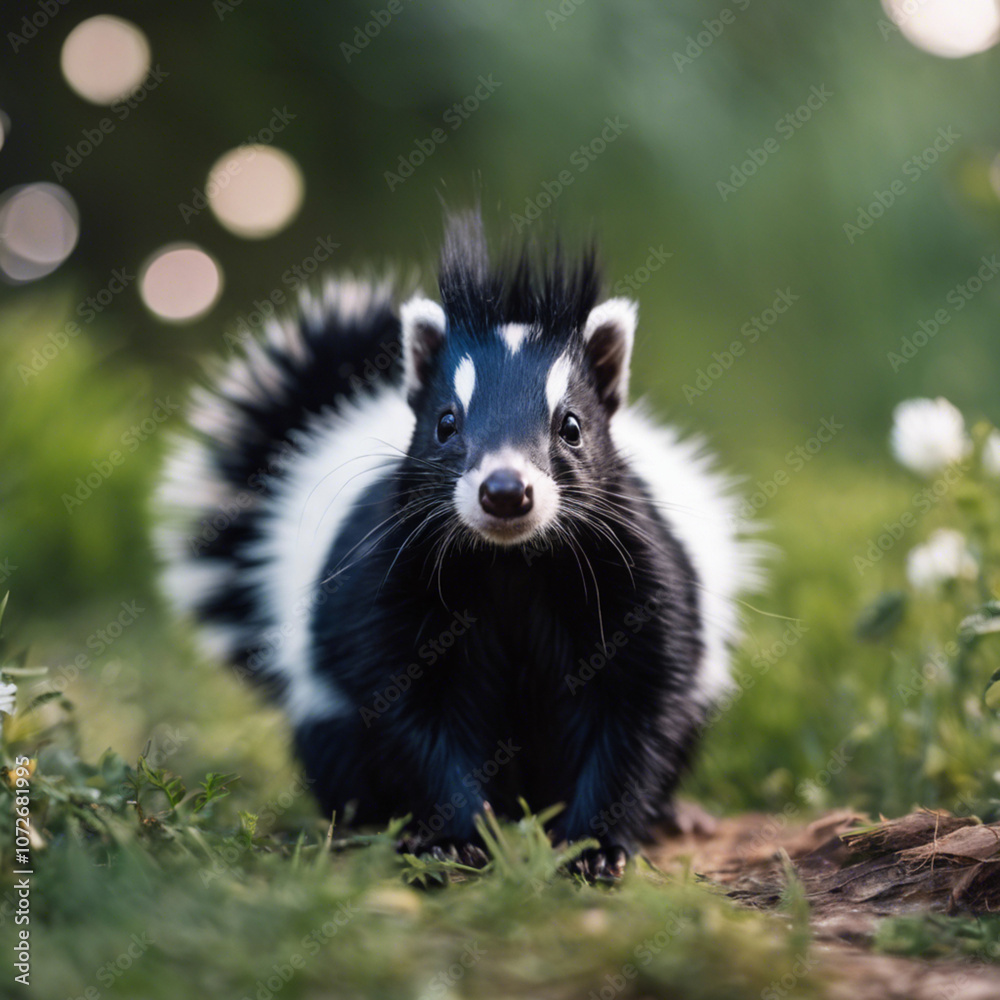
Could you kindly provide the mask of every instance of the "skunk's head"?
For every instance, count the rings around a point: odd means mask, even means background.
[[[568,268],[557,254],[534,266],[525,255],[509,268],[492,268],[488,263],[478,219],[453,221],[445,246],[440,282],[442,304],[417,295],[403,305],[401,313],[406,393],[416,416],[409,466],[417,498],[426,498],[428,517],[450,504],[447,514],[475,537],[500,546],[520,545],[546,533],[555,538],[575,523],[591,520],[617,460],[610,433],[610,418],[626,400],[629,364],[637,315],[635,304],[619,297],[598,303],[598,279],[592,253]]]

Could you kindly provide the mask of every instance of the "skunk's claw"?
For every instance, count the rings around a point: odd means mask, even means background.
[[[570,866],[570,871],[583,877],[588,883],[617,883],[624,875],[628,860],[628,852],[619,845],[605,848],[591,848],[581,854]]]
[[[489,863],[489,859],[485,852],[475,844],[467,842],[445,842],[431,846],[430,852],[436,860],[457,862],[467,867],[478,868],[484,868]]]
[[[484,869],[489,864],[489,858],[483,849],[471,842],[444,840],[428,843],[412,835],[404,835],[397,843],[397,852],[419,855],[427,853],[437,861],[458,863],[468,867]]]

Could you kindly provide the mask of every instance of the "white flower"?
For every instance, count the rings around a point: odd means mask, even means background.
[[[10,684],[6,684],[0,681],[0,713],[13,714],[16,704],[16,685]],[[0,716],[0,734],[2,734],[2,716]]]
[[[915,589],[925,591],[933,590],[941,584],[954,579],[974,579],[978,571],[977,563],[968,549],[965,538],[960,532],[950,529],[937,529],[926,542],[912,549],[907,558],[907,578]]]
[[[17,687],[13,684],[6,684],[0,681],[0,712],[11,714],[14,712],[16,703],[16,695]]]
[[[992,430],[984,442],[982,457],[982,463],[983,471],[988,475],[995,478],[1000,478],[1000,431]]]
[[[890,441],[893,453],[899,462],[912,471],[928,477],[965,457],[970,450],[970,441],[965,432],[964,421],[960,411],[944,398],[934,400],[921,398],[904,401],[895,407]]]

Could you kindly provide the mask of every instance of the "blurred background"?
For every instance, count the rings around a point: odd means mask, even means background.
[[[914,505],[919,483],[888,460],[887,436],[893,407],[905,397],[945,395],[973,420],[999,420],[1000,184],[1000,10],[993,0],[849,0],[832,6],[764,0],[619,4],[597,1],[286,4],[222,0],[195,5],[40,0],[5,7],[0,75],[0,589],[12,592],[4,630],[47,666],[78,714],[84,754],[112,745],[129,759],[151,741],[171,746],[169,767],[182,772],[239,771],[253,795],[287,784],[290,769],[281,723],[225,672],[198,659],[185,635],[167,621],[156,596],[146,505],[169,431],[180,426],[178,406],[209,355],[231,353],[317,272],[392,268],[430,283],[443,209],[479,201],[496,237],[563,231],[569,241],[598,236],[611,290],[641,301],[633,386],[673,422],[706,434],[729,466],[745,474],[748,495],[779,551],[771,591],[752,600],[739,696],[714,727],[691,789],[717,810],[850,805],[881,810],[994,799],[993,747],[968,699],[986,684],[992,664],[977,664],[965,690],[905,698],[898,691],[923,654],[856,637],[855,621],[875,598],[905,583],[902,546],[859,566],[873,539],[910,509],[918,512],[908,546],[941,523],[948,502]],[[913,650],[933,613],[909,607]]]

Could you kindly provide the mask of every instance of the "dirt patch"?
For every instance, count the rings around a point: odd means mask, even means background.
[[[970,961],[921,961],[875,954],[869,949],[879,921],[885,917],[935,913],[982,915],[1000,913],[1000,824],[982,824],[978,819],[922,810],[898,819],[873,823],[865,816],[849,811],[832,812],[808,824],[795,823],[780,815],[750,814],[719,820],[710,831],[703,828],[665,839],[645,852],[650,861],[661,869],[676,870],[688,866],[744,904],[763,909],[775,908],[787,887],[789,864],[799,878],[809,902],[822,970],[820,978],[828,983],[831,997],[863,1000],[900,997],[909,1000],[995,1000],[1000,997],[1000,966]]]

